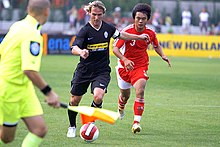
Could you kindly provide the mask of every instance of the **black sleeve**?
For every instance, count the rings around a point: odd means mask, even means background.
[[[116,27],[111,24],[109,24],[110,27],[112,31],[111,37],[115,38],[113,36],[115,32],[117,29],[115,28]]]
[[[79,48],[83,48],[83,44],[86,34],[86,29],[83,27],[76,36],[76,37],[74,41],[72,46],[73,46],[77,45]]]

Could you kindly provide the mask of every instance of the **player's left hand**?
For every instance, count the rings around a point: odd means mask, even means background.
[[[166,56],[162,56],[162,59],[167,62],[169,67],[171,67],[171,65],[170,61]]]

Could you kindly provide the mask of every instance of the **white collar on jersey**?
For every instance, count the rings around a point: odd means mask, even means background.
[[[94,27],[90,21],[89,20],[90,25],[96,30],[98,31],[101,27],[102,25],[102,20],[98,29]]]

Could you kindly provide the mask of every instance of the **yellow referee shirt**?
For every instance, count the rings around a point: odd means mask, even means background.
[[[29,15],[27,15],[26,18],[13,24],[4,39],[0,45],[0,79],[2,79],[15,84],[26,84],[29,80],[27,76],[23,73],[23,70],[28,70],[39,71],[40,69],[41,60],[43,47],[43,40],[40,31],[41,26],[39,24],[36,19]]]

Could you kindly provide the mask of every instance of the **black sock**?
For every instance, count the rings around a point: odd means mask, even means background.
[[[94,101],[94,99],[91,105],[91,107],[102,108],[102,101],[100,104],[96,104]]]
[[[76,127],[76,117],[78,113],[74,111],[68,110],[68,114],[70,125],[70,127]]]

